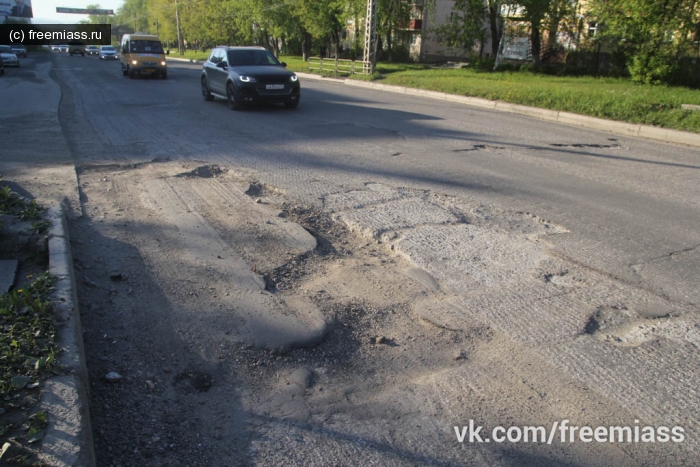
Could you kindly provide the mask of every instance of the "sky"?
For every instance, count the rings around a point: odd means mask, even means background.
[[[41,23],[45,24],[60,23],[78,23],[80,20],[87,19],[87,15],[56,13],[56,7],[77,8],[85,8],[89,5],[99,4],[101,9],[111,9],[115,11],[123,5],[123,0],[31,0],[31,4],[34,18],[32,22],[37,24]]]

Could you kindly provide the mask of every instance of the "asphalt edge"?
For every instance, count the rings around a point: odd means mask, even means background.
[[[398,93],[402,93],[474,106],[532,117],[537,119],[602,131],[620,135],[637,137],[652,140],[700,147],[700,134],[645,125],[622,122],[581,115],[567,112],[532,107],[509,103],[502,101],[449,94],[445,93],[364,81],[346,79],[343,84]],[[306,74],[296,73],[300,76],[307,77]]]
[[[76,284],[66,218],[61,205],[55,204],[48,209],[48,219],[51,224],[48,240],[49,256],[49,272],[58,279],[52,297],[57,324],[59,351],[57,358],[65,374],[47,379],[42,385],[42,394],[40,408],[47,416],[48,427],[46,428],[39,457],[42,462],[55,467],[96,467],[96,462],[90,418],[89,403],[89,382],[82,336]]]

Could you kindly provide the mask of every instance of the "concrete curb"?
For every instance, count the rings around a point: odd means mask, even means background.
[[[620,135],[637,137],[657,141],[700,147],[700,134],[668,129],[645,125],[627,123],[581,115],[572,113],[513,104],[502,101],[449,94],[425,90],[350,79],[330,79],[307,73],[295,73],[300,77],[310,79],[338,82],[348,85],[389,92],[406,94],[438,100],[459,103],[472,106],[527,116],[553,122],[597,130]]]
[[[48,210],[48,219],[51,223],[48,245],[49,249],[49,265],[50,273],[58,278],[52,299],[55,305],[55,311],[57,318],[60,349],[58,360],[67,374],[53,377],[44,382],[40,407],[47,415],[48,424],[39,455],[40,461],[55,467],[94,467],[96,463],[90,419],[89,404],[89,382],[83,345],[76,287],[66,219],[60,206],[54,205]]]

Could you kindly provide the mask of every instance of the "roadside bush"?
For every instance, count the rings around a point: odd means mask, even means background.
[[[392,47],[391,56],[392,62],[401,63],[409,63],[413,62],[412,58],[411,58],[409,49],[403,45],[397,45]]]
[[[488,57],[483,57],[481,58],[477,57],[472,60],[470,60],[469,67],[476,70],[485,71],[493,71],[495,66],[495,59]]]

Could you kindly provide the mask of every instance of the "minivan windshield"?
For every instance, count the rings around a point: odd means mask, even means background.
[[[230,66],[244,66],[267,65],[280,65],[279,61],[271,53],[266,50],[230,50],[228,53],[228,61]]]
[[[159,41],[149,40],[133,40],[130,44],[130,53],[143,53],[162,54],[164,53],[162,45]]]

